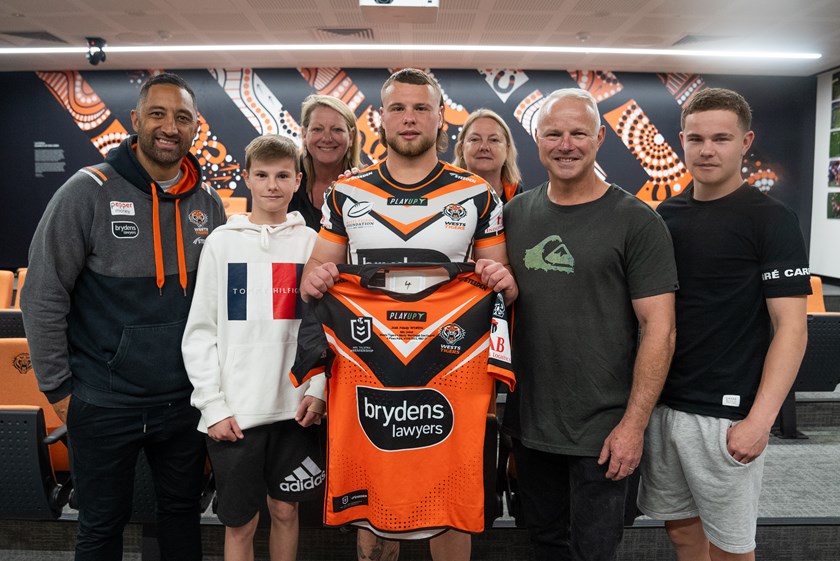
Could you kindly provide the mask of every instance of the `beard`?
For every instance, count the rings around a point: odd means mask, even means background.
[[[437,140],[436,136],[432,137],[422,136],[417,139],[412,143],[404,140],[398,135],[393,139],[389,139],[384,129],[380,129],[382,138],[387,146],[388,150],[406,158],[413,158],[424,154],[436,145]]]
[[[164,166],[168,166],[180,161],[188,152],[192,144],[192,138],[179,137],[177,149],[169,150],[162,150],[156,147],[154,135],[145,134],[138,134],[138,149],[142,151],[149,159],[157,164]]]

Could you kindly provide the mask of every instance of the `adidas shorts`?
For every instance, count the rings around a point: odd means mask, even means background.
[[[295,502],[323,498],[325,474],[324,448],[321,428],[318,424],[304,429],[295,420],[286,420],[267,425],[255,427],[243,431],[245,438],[235,442],[217,442],[207,438],[207,446],[216,482],[218,503],[217,512],[219,519],[225,526],[238,527],[250,521],[266,503],[266,494],[277,500]]]
[[[662,520],[677,520],[700,517],[704,531],[710,541],[725,552],[740,554],[749,553],[755,549],[756,520],[766,451],[749,464],[743,464],[734,459],[727,450],[726,440],[728,428],[739,421],[698,415],[674,410],[660,404],[653,412],[646,432],[640,484],[637,503],[640,510],[651,518]]]

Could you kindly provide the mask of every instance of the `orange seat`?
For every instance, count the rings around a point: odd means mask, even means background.
[[[17,289],[15,293],[14,304],[14,309],[20,309],[21,290],[24,286],[27,270],[27,268],[19,268],[17,272]]]
[[[822,281],[820,277],[812,274],[810,278],[811,284],[812,294],[807,296],[807,314],[820,313],[825,313],[826,311],[822,286]]]
[[[45,395],[39,390],[30,359],[28,344],[26,338],[0,338],[0,385],[3,389],[0,400],[0,405],[9,406],[25,405],[41,407],[44,411],[47,434],[63,425]],[[69,471],[69,465],[67,448],[62,442],[50,447],[50,454],[55,471]]]
[[[12,299],[14,287],[14,274],[12,271],[0,270],[0,308],[10,308],[12,304]]]
[[[244,197],[234,197],[226,197],[222,199],[227,217],[237,214],[243,214],[247,212],[247,199]]]

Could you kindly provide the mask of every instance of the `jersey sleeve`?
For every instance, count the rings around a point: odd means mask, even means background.
[[[344,219],[341,207],[345,196],[341,189],[342,183],[337,182],[325,193],[322,214],[321,228],[319,232],[319,236],[327,240],[335,243],[344,244],[348,244],[348,237],[344,223]]]
[[[507,312],[503,296],[497,292],[495,300],[491,322],[490,341],[490,350],[488,360],[488,373],[506,384],[512,392],[515,386],[515,378],[512,368],[511,358],[510,335]]]
[[[318,316],[318,305],[317,301],[304,307],[302,319],[298,334],[298,340],[296,357],[289,375],[291,382],[295,387],[299,387],[312,378],[325,373],[327,363],[328,345],[322,324]],[[317,384],[322,383],[316,379]]]
[[[476,207],[481,211],[474,236],[474,245],[478,248],[487,247],[505,242],[503,220],[503,204],[501,200],[492,188],[487,184],[487,191],[478,197],[476,201]]]
[[[771,298],[806,295],[811,293],[809,264],[807,252],[796,215],[789,209],[782,207],[774,218],[763,222],[764,229],[762,243],[760,249],[760,268],[765,298]]]

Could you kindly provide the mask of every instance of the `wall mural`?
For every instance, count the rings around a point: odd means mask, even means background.
[[[440,82],[445,94],[445,121],[451,149],[440,158],[450,160],[455,137],[472,109],[489,107],[507,119],[515,137],[526,189],[545,181],[534,141],[535,116],[548,93],[560,87],[581,87],[596,97],[608,135],[598,156],[597,169],[600,175],[646,200],[660,201],[683,192],[692,179],[682,160],[678,134],[680,108],[696,91],[709,86],[731,87],[743,93],[754,107],[757,140],[744,161],[743,176],[751,183],[795,208],[806,231],[809,223],[813,151],[813,104],[801,101],[815,98],[815,78],[707,76],[681,73],[648,74],[601,71],[537,71],[498,68],[472,70],[428,69]],[[2,145],[7,176],[3,192],[13,192],[16,205],[4,205],[0,233],[5,241],[0,268],[24,267],[29,240],[51,194],[78,169],[101,158],[132,131],[130,113],[143,80],[160,69],[126,71],[84,71],[0,73],[0,88],[14,95],[0,110],[6,132]],[[365,164],[378,162],[387,155],[378,138],[381,84],[394,69],[316,68],[279,69],[213,68],[176,71],[195,88],[200,114],[200,129],[191,149],[203,166],[204,180],[227,196],[249,196],[240,175],[245,145],[258,134],[273,133],[289,136],[300,146],[300,104],[311,92],[332,95],[345,101],[356,113]]]

